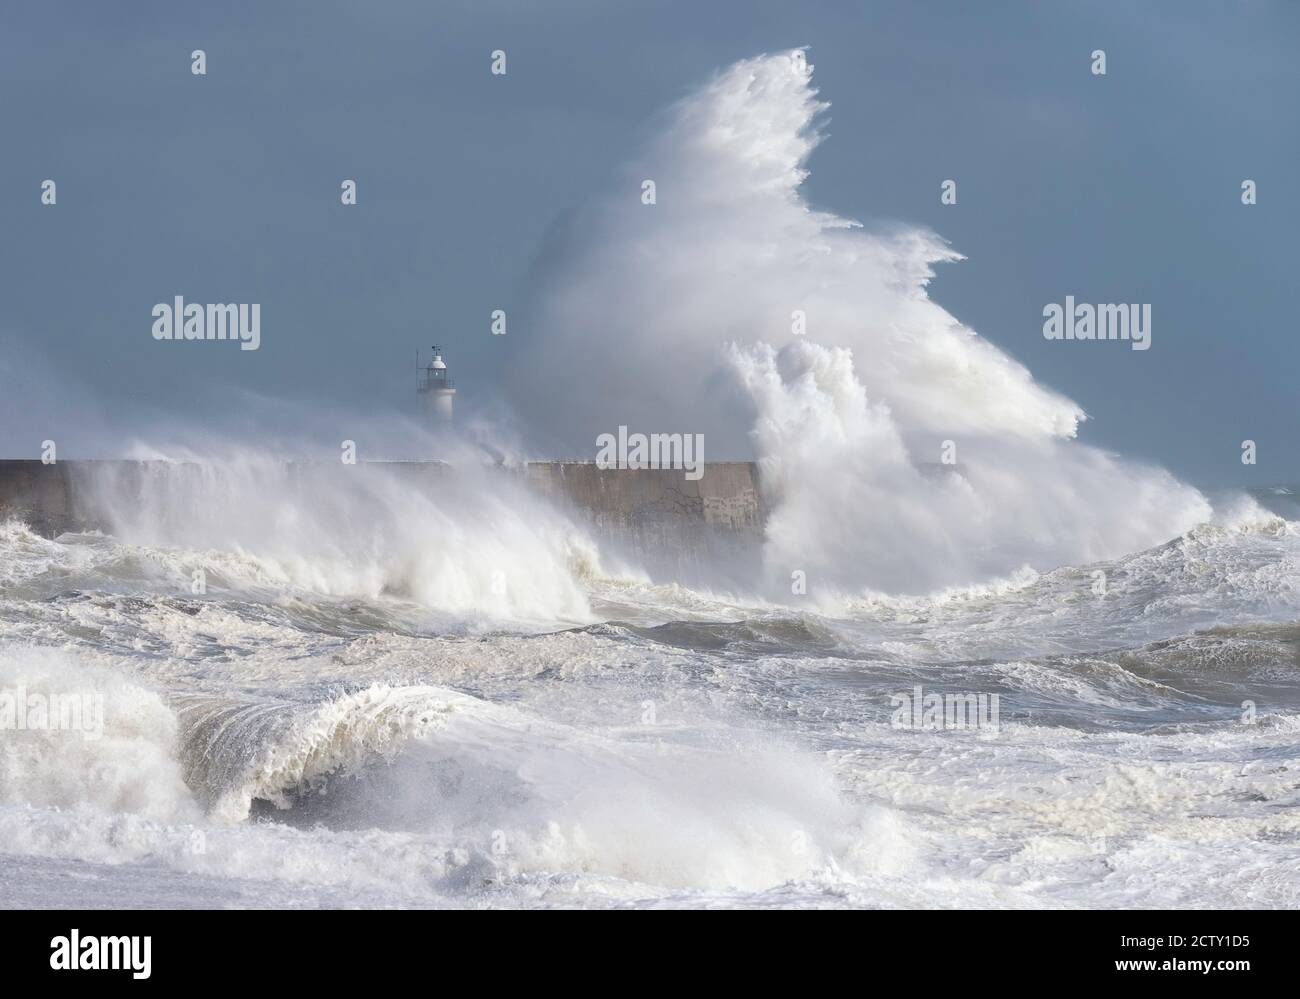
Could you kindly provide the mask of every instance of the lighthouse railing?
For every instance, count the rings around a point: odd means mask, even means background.
[[[427,371],[420,371],[417,381],[417,391],[427,391],[433,389],[449,389],[453,388],[453,380],[445,377],[435,377],[430,375]]]

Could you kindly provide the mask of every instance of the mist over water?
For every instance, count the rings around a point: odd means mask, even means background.
[[[485,465],[465,448],[455,466],[308,462],[290,463],[267,452],[233,449],[220,459],[145,467],[142,480],[107,467],[96,473],[92,492],[116,536],[137,545],[228,552],[244,560],[222,559],[215,567],[218,581],[229,575],[232,585],[257,583],[267,588],[288,587],[320,596],[408,601],[440,616],[442,621],[485,620],[580,623],[591,618],[581,579],[600,571],[598,548],[581,526],[528,490],[520,477],[507,468]]]
[[[1159,469],[1141,467],[1072,440],[1085,413],[1078,404],[1035,382],[1028,370],[928,299],[934,264],[961,259],[936,234],[913,227],[874,231],[806,204],[800,190],[827,105],[818,99],[810,68],[790,52],[739,61],[669,111],[639,156],[555,239],[538,278],[540,330],[519,360],[515,389],[527,415],[569,454],[590,454],[597,435],[623,425],[647,432],[703,432],[709,458],[757,457],[772,506],[767,585],[775,594],[798,568],[825,590],[915,592],[1007,574],[1026,564],[1039,568],[1112,557],[1166,540],[1210,517],[1205,498]],[[639,199],[642,178],[656,183],[657,204],[644,206]],[[939,467],[945,440],[955,444],[955,467]],[[791,332],[796,309],[806,314],[806,335]]]

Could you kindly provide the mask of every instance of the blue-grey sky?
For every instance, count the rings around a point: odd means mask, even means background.
[[[142,427],[170,415],[209,426],[234,425],[230,400],[245,392],[354,412],[412,409],[415,349],[444,344],[466,416],[488,410],[516,344],[528,335],[525,288],[548,227],[608,182],[657,112],[736,59],[806,44],[830,119],[805,189],[812,204],[852,218],[928,224],[969,259],[941,266],[930,292],[946,308],[1088,410],[1082,439],[1166,466],[1202,485],[1300,479],[1296,384],[1300,347],[1293,306],[1294,241],[1300,219],[1300,4],[1287,0],[1228,3],[719,2],[715,3],[110,2],[5,4],[0,13],[0,275],[0,383],[5,449],[22,456],[21,440],[57,433],[69,453],[103,450],[95,420],[71,400],[88,396],[111,420]],[[261,302],[261,350],[155,342],[150,308],[181,293],[192,302]],[[1046,342],[1041,309],[1071,293],[1080,301],[1153,303],[1153,349]],[[488,313],[510,310],[511,335],[490,336]],[[360,204],[341,206],[339,183],[356,178]],[[509,53],[505,78],[487,72],[492,49]],[[940,205],[939,183],[958,180],[958,205]],[[1258,441],[1259,466],[1241,465],[1240,442]],[[58,205],[40,205],[40,182],[57,180]],[[191,50],[207,52],[207,76],[190,74]],[[1259,204],[1241,205],[1240,183],[1256,180]],[[1089,53],[1107,51],[1107,75],[1091,75]]]

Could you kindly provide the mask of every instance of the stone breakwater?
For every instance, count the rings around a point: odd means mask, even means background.
[[[765,514],[754,462],[709,462],[698,479],[687,479],[679,469],[604,469],[591,461],[539,461],[501,470],[501,474],[522,476],[532,490],[583,520],[598,538],[631,556],[680,569],[713,564],[756,549],[762,538]],[[0,459],[0,520],[16,518],[47,538],[69,531],[111,530],[112,511],[105,509],[100,484],[111,479],[115,502],[130,502],[131,495],[142,495],[156,477],[186,474],[197,466],[159,461],[102,460],[63,460],[47,465],[38,460]],[[418,489],[436,491],[442,477],[455,474],[455,467],[432,461],[382,461],[362,463],[357,470],[376,466]],[[308,467],[306,463],[287,463],[292,467]]]

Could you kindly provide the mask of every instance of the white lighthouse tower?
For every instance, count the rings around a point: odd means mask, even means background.
[[[417,384],[417,393],[420,399],[422,412],[428,415],[437,424],[448,425],[452,422],[455,391],[439,346],[432,347],[433,355],[427,367],[420,369]]]

